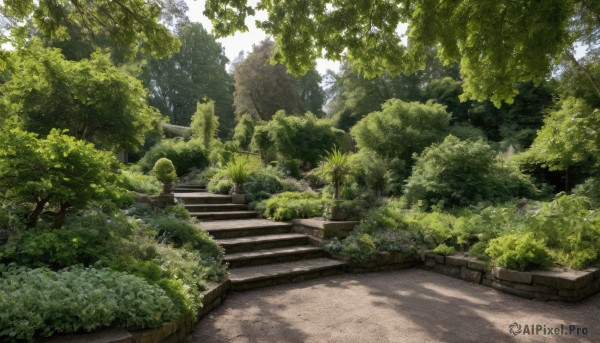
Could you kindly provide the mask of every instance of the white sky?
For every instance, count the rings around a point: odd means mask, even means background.
[[[258,11],[255,17],[247,18],[246,23],[249,32],[237,33],[232,36],[217,39],[218,42],[222,44],[225,50],[225,54],[231,62],[239,55],[240,51],[250,52],[255,44],[259,43],[267,37],[266,34],[255,26],[255,20],[263,20],[267,19],[265,11]],[[203,14],[205,4],[205,0],[185,0],[189,8],[188,15],[193,22],[200,22],[207,31],[212,31],[212,25],[208,19]],[[335,71],[339,71],[339,62],[322,59],[317,59],[317,70],[323,76],[328,69]],[[253,0],[248,0],[249,5],[253,6],[259,1]]]

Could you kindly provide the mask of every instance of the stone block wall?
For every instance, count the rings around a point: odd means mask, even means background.
[[[530,299],[576,302],[600,291],[600,268],[590,268],[583,271],[566,270],[540,271],[527,271],[523,272],[495,267],[489,267],[486,263],[471,257],[458,254],[451,256],[444,256],[426,252],[421,257],[424,269],[483,285],[514,295]]]

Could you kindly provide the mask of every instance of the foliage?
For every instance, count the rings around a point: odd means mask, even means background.
[[[248,181],[243,186],[244,191],[249,196],[251,201],[261,200],[269,197],[274,194],[284,192],[297,192],[302,190],[300,185],[294,180],[286,177],[284,173],[279,169],[268,165],[267,167],[258,169],[252,172]]]
[[[298,114],[308,111],[319,112],[324,101],[323,93],[319,85],[321,78],[317,72],[312,70],[306,75],[296,79],[287,73],[286,68],[282,65],[271,65],[270,60],[273,48],[273,41],[265,40],[258,45],[254,47],[252,52],[242,61],[235,65],[234,74],[235,83],[234,102],[236,114],[241,115],[247,113],[257,119],[269,120],[279,109],[289,113]]]
[[[221,170],[211,178],[207,185],[207,190],[212,193],[221,194],[229,194],[234,186],[234,182],[232,181],[230,177]]]
[[[40,42],[34,39],[30,45],[15,52],[17,61],[12,68],[13,72],[12,78],[2,86],[0,105],[3,111],[17,114],[26,130],[46,135],[53,129],[68,129],[71,135],[94,143],[99,147],[115,150],[137,150],[143,145],[145,135],[159,124],[160,114],[145,102],[146,92],[141,82],[125,71],[114,66],[108,54],[96,52],[90,58],[79,61],[67,61],[59,50],[42,48]]]
[[[334,148],[324,156],[324,159],[314,171],[316,175],[320,177],[322,180],[331,184],[333,188],[333,198],[337,200],[340,198],[340,189],[350,174],[351,172],[351,166],[350,157],[348,154],[341,151],[336,148]]]
[[[235,185],[240,187],[246,182],[250,179],[251,167],[249,158],[245,155],[238,155],[224,167],[223,171],[225,175],[229,177]]]
[[[568,24],[576,3],[554,0],[535,3],[525,0],[512,1],[509,6],[501,2],[482,3],[464,0],[447,2],[435,6],[428,2],[382,2],[359,5],[353,1],[332,1],[324,0],[298,3],[262,1],[250,6],[247,1],[239,1],[226,7],[216,0],[208,0],[205,13],[211,19],[217,34],[228,35],[247,28],[245,24],[246,16],[255,14],[255,8],[267,11],[267,18],[256,24],[277,41],[273,61],[285,64],[290,71],[297,74],[306,72],[320,56],[339,61],[346,55],[352,61],[355,69],[371,76],[380,75],[384,72],[409,74],[423,67],[428,48],[438,47],[438,56],[444,63],[460,61],[460,70],[465,82],[463,99],[471,98],[481,100],[489,96],[498,106],[501,100],[510,101],[516,93],[513,84],[523,80],[543,81],[555,61],[559,60],[561,52],[573,43],[574,37],[570,36]],[[398,30],[400,23],[407,23],[406,34]],[[408,42],[403,42],[402,35],[406,35]],[[592,26],[597,26],[597,21],[590,21]],[[588,10],[591,19],[595,12]]]
[[[391,163],[384,159],[374,152],[366,149],[362,149],[351,157],[353,168],[353,173],[357,182],[362,185],[374,191],[378,197],[391,191],[393,179],[392,178]]]
[[[205,98],[214,100],[214,113],[219,117],[220,133],[224,138],[233,129],[233,99],[231,91],[233,80],[226,70],[228,60],[224,54],[223,48],[210,33],[205,30],[200,23],[187,23],[176,28],[176,34],[182,44],[181,49],[170,58],[154,60],[150,60],[143,69],[142,79],[149,92],[149,104],[155,107],[170,118],[170,123],[187,127],[191,122],[191,116],[196,109],[197,103]]]
[[[121,173],[123,177],[123,187],[128,190],[144,194],[153,195],[158,195],[162,190],[160,182],[152,175],[146,175],[142,173],[131,170],[122,170]]]
[[[297,159],[309,163],[314,166],[319,160],[323,151],[333,148],[335,146],[341,146],[344,133],[340,130],[333,128],[331,120],[327,119],[319,119],[311,113],[307,113],[302,116],[294,116],[286,115],[283,111],[279,111],[274,115],[272,120],[261,125],[256,125],[252,145],[263,154],[270,149],[275,149],[280,160],[290,160]]]
[[[237,124],[234,130],[233,140],[237,143],[240,148],[244,150],[248,150],[254,134],[254,130],[256,123],[249,114],[243,114],[239,119]]]
[[[211,258],[217,260],[222,260],[223,254],[223,249],[198,226],[188,221],[171,217],[161,217],[150,221],[148,225],[157,230],[157,236],[160,241],[171,243],[176,247],[187,247],[191,250],[198,251],[203,261]]]
[[[157,180],[163,183],[171,183],[175,181],[177,177],[175,167],[169,159],[165,158],[161,158],[156,161],[152,170],[153,175],[155,176]]]
[[[150,149],[138,163],[143,172],[147,172],[151,170],[155,163],[161,158],[166,158],[172,161],[176,169],[178,176],[182,176],[193,168],[202,168],[208,165],[208,158],[201,142],[197,140],[186,141],[175,139],[165,139]]]
[[[550,112],[544,121],[544,125],[539,132],[525,158],[530,158],[551,170],[566,170],[577,163],[591,159],[596,163],[600,163],[598,156],[600,156],[600,117],[598,109],[594,109],[582,99],[572,98],[567,98],[560,101],[560,108]]]
[[[212,100],[205,103],[197,103],[196,111],[192,117],[190,127],[191,127],[192,135],[202,143],[204,149],[209,150],[211,146],[211,143],[215,138],[219,126],[218,118],[215,114],[215,104]]]
[[[265,209],[263,214],[266,218],[277,221],[288,221],[297,218],[306,218],[317,217],[321,215],[323,211],[323,203],[317,194],[306,192],[285,192],[273,196],[265,201]]]
[[[37,135],[13,128],[10,132],[0,132],[0,144],[3,148],[0,153],[0,188],[4,190],[4,197],[22,202],[34,204],[35,208],[28,214],[28,225],[35,226],[41,213],[49,206],[58,209],[55,215],[54,227],[60,227],[68,209],[72,207],[83,208],[93,200],[116,199],[122,194],[121,190],[118,186],[118,163],[112,154],[108,152],[96,150],[93,145],[69,136],[64,132],[53,129],[45,139],[38,139]]]
[[[128,53],[127,57],[132,58],[139,52],[145,53],[157,58],[168,56],[179,48],[179,42],[159,20],[161,12],[160,0],[148,2],[137,0],[128,0],[116,2],[109,1],[95,2],[87,0],[83,2],[67,1],[59,3],[48,0],[41,1],[13,1],[5,2],[0,9],[13,23],[18,23],[15,28],[18,35],[24,35],[29,32],[32,23],[38,33],[47,39],[69,40],[67,27],[80,27],[79,33],[86,41],[103,42],[109,37],[116,47]],[[100,32],[105,39],[97,39]]]
[[[166,321],[175,319],[178,314],[172,302],[161,288],[149,284],[141,278],[107,269],[94,269],[75,267],[54,272],[44,268],[30,269],[9,267],[0,269],[2,276],[0,280],[0,291],[3,295],[0,299],[0,336],[10,341],[23,340],[33,341],[35,335],[46,337],[58,333],[76,332],[80,330],[88,331],[112,325],[124,327],[156,327]]]
[[[591,178],[587,179],[584,183],[580,184],[575,188],[574,193],[578,195],[586,196],[590,200],[592,204],[594,209],[600,209],[600,178],[596,177],[597,178]]]
[[[533,233],[529,232],[524,234],[518,233],[514,233],[503,235],[490,241],[489,246],[485,251],[493,260],[496,265],[501,267],[518,270],[522,271],[526,269],[538,268],[547,268],[551,263],[550,255],[547,250],[545,242],[541,239],[536,239]]]
[[[436,254],[447,256],[456,254],[455,253],[455,249],[453,246],[449,246],[444,243],[439,244],[433,251]]]
[[[357,123],[350,131],[359,148],[370,150],[385,158],[398,158],[405,161],[409,161],[414,153],[419,153],[431,144],[442,140],[448,133],[450,116],[440,104],[424,104],[416,102],[407,103],[396,99],[391,99],[382,105],[382,111],[371,113]]]
[[[453,136],[449,136],[442,142],[425,149],[417,159],[411,175],[407,181],[405,188],[405,194],[409,203],[414,205],[420,201],[427,205],[441,204],[441,207],[448,206],[461,206],[473,204],[484,201],[506,201],[516,196],[533,194],[533,187],[529,180],[517,171],[503,165],[496,158],[496,154],[489,145],[482,141],[462,141]]]

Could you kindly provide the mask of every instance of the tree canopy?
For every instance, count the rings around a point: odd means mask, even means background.
[[[258,119],[269,120],[277,111],[282,110],[294,114],[300,114],[310,110],[315,114],[320,114],[324,99],[324,95],[319,85],[321,77],[313,68],[304,76],[296,78],[289,74],[283,65],[271,65],[270,60],[274,45],[273,41],[265,40],[259,45],[255,46],[252,52],[242,61],[235,65],[234,74],[235,81],[234,104],[236,114],[240,115],[248,113]]]
[[[143,80],[150,93],[149,103],[169,117],[172,124],[188,126],[195,111],[197,103],[204,98],[212,99],[215,103],[215,113],[219,118],[222,134],[228,134],[233,128],[234,123],[233,112],[233,99],[232,95],[233,79],[226,71],[226,66],[229,61],[224,55],[223,48],[199,23],[180,26],[177,30],[177,36],[182,44],[181,50],[170,58],[154,60],[150,60],[144,68]]]
[[[13,30],[13,37],[23,37],[29,35],[32,27],[48,41],[75,38],[80,41],[98,43],[98,46],[103,46],[102,42],[109,42],[111,46],[118,47],[130,60],[139,50],[156,58],[167,56],[179,49],[180,43],[161,21],[166,23],[173,22],[172,16],[165,16],[161,17],[161,13],[169,12],[174,13],[171,9],[178,6],[172,4],[177,0],[67,0],[63,1],[45,0],[11,0],[3,2],[0,6],[0,10],[5,20]],[[2,36],[3,42],[8,38]],[[70,37],[75,34],[80,37]]]
[[[46,135],[54,128],[68,129],[70,135],[96,143],[101,148],[117,150],[121,149],[134,151],[143,145],[145,135],[161,121],[161,115],[145,101],[146,93],[141,82],[127,72],[113,65],[109,55],[99,51],[94,53],[91,58],[78,61],[67,61],[58,49],[43,48],[39,41],[35,40],[28,47],[13,52],[15,61],[11,68],[13,72],[9,81],[1,86],[0,109],[4,117],[11,115],[28,131]]]
[[[346,54],[356,69],[368,75],[381,75],[385,72],[409,74],[424,67],[427,48],[438,47],[438,57],[445,63],[459,61],[461,74],[464,80],[464,92],[462,99],[482,100],[489,97],[498,107],[503,99],[510,102],[517,93],[513,85],[518,82],[531,80],[537,84],[547,76],[553,64],[561,58],[562,53],[581,37],[597,37],[592,28],[598,25],[600,5],[583,5],[586,1],[547,0],[543,1],[516,0],[484,1],[461,0],[455,1],[354,1],[350,0],[280,1],[260,0],[256,6],[249,6],[247,0],[227,1],[207,0],[204,13],[212,20],[215,33],[228,36],[238,30],[246,30],[245,19],[258,9],[267,11],[267,19],[256,24],[277,41],[273,61],[284,63],[292,73],[303,73],[309,70],[318,56],[340,61]],[[577,8],[582,28],[576,31],[570,21]],[[402,24],[406,24],[406,33],[402,33]]]

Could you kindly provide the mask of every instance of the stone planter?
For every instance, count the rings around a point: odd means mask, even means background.
[[[247,196],[244,194],[232,194],[232,203],[237,204],[246,204],[247,202]]]
[[[173,187],[173,183],[163,183],[163,194],[168,194],[172,193]]]
[[[348,217],[348,215],[344,209],[344,208],[337,206],[334,205],[329,207],[330,216],[330,220],[333,221],[345,221]]]

